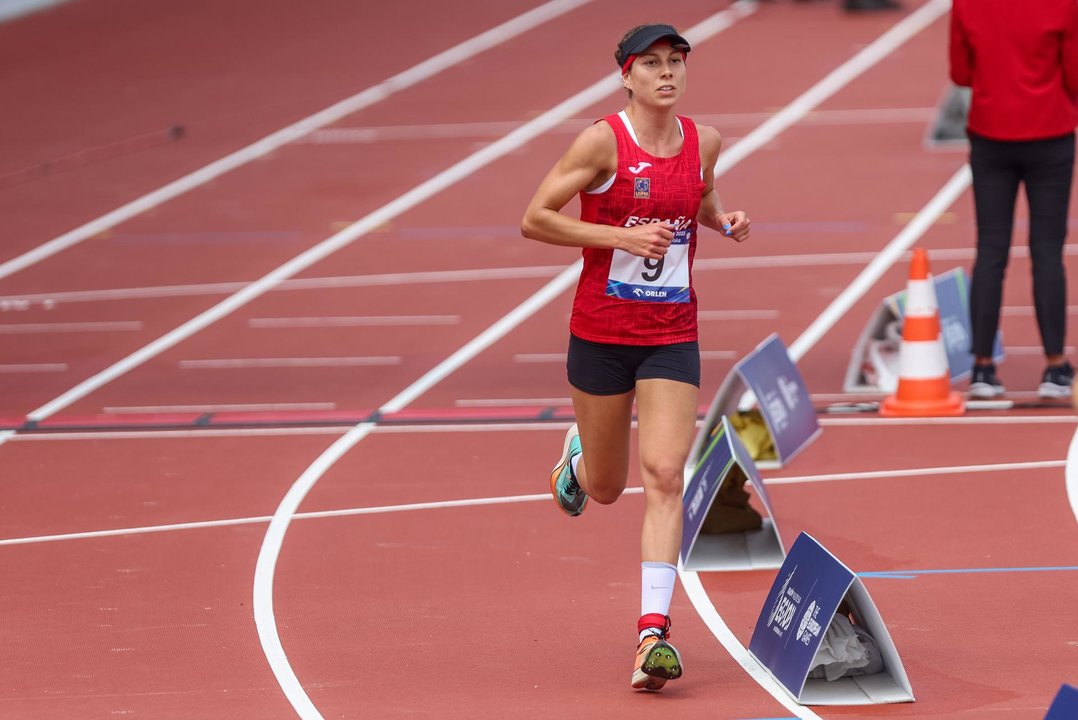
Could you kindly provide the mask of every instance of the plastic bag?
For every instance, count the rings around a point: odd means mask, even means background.
[[[845,615],[836,614],[827,629],[815,656],[808,677],[833,681],[843,677],[863,676],[877,674],[883,670],[883,662],[876,642],[862,627],[853,625]]]

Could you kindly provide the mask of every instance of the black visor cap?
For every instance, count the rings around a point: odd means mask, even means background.
[[[619,66],[624,66],[624,64],[631,55],[638,55],[660,40],[668,40],[673,47],[687,53],[691,49],[689,44],[672,26],[663,24],[655,24],[641,27],[637,32],[627,39],[619,50],[619,56],[616,58]]]

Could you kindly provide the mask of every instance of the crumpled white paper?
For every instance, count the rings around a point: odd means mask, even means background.
[[[830,623],[813,660],[809,678],[826,678],[829,682],[844,677],[875,674],[883,670],[883,662],[874,639],[861,627],[853,625],[847,617],[841,614],[836,614]]]

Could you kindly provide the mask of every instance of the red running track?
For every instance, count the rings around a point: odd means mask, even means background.
[[[969,416],[954,422],[886,423],[872,416],[824,420],[825,433],[787,468],[765,473],[785,541],[810,531],[857,572],[902,572],[905,579],[865,579],[911,675],[917,703],[857,709],[784,707],[744,672],[678,591],[674,631],[690,672],[661,696],[627,690],[637,598],[639,494],[570,523],[548,505],[542,481],[567,419],[562,365],[569,294],[562,291],[450,373],[414,385],[570,265],[574,253],[519,240],[515,226],[532,189],[580,125],[620,103],[614,91],[588,108],[178,342],[45,413],[44,422],[85,432],[2,434],[0,469],[8,482],[0,556],[6,568],[4,664],[13,669],[0,695],[0,716],[40,718],[141,717],[623,717],[662,708],[691,717],[1041,718],[1059,683],[1078,677],[1073,612],[1076,532],[1062,470],[1075,420],[1065,406]],[[0,280],[0,415],[8,428],[343,228],[603,77],[619,19],[654,19],[651,5],[592,0],[385,99],[319,133],[280,149]],[[383,5],[192,4],[166,9],[89,0],[0,25],[0,44],[23,58],[1,87],[14,102],[0,167],[0,205],[8,227],[1,263],[532,7],[523,2],[436,9],[421,1]],[[735,361],[773,330],[792,343],[961,166],[962,152],[923,149],[927,114],[944,92],[946,19],[939,18],[726,173],[719,182],[726,205],[751,209],[755,236],[743,247],[704,237],[698,270],[707,400]],[[900,20],[904,14],[845,17],[827,3],[767,4],[695,48],[685,112],[720,127],[730,147]],[[808,350],[798,365],[821,406],[840,395],[849,349],[881,299],[905,284],[901,261]],[[1006,290],[1007,383],[1020,399],[1040,376],[1029,306],[1028,262],[1016,253]],[[773,573],[702,574],[709,600],[745,645]],[[973,225],[967,192],[922,237],[937,271],[969,264]],[[323,465],[311,465],[353,424],[382,407],[395,422],[353,432],[354,444]],[[290,489],[315,475],[274,555],[266,549]],[[251,604],[270,601],[281,646],[265,651]],[[666,18],[685,29],[725,7],[686,1]],[[190,130],[181,140],[143,146],[132,140],[180,123]],[[276,557],[271,586],[256,583],[256,566]]]

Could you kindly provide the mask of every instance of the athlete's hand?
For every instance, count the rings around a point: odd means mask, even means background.
[[[661,259],[666,253],[674,237],[673,225],[666,223],[648,223],[622,229],[618,237],[620,249],[637,256],[653,259]]]
[[[749,237],[750,222],[744,211],[734,211],[727,213],[721,213],[715,217],[723,229],[724,235],[733,239],[737,242],[741,242]]]

